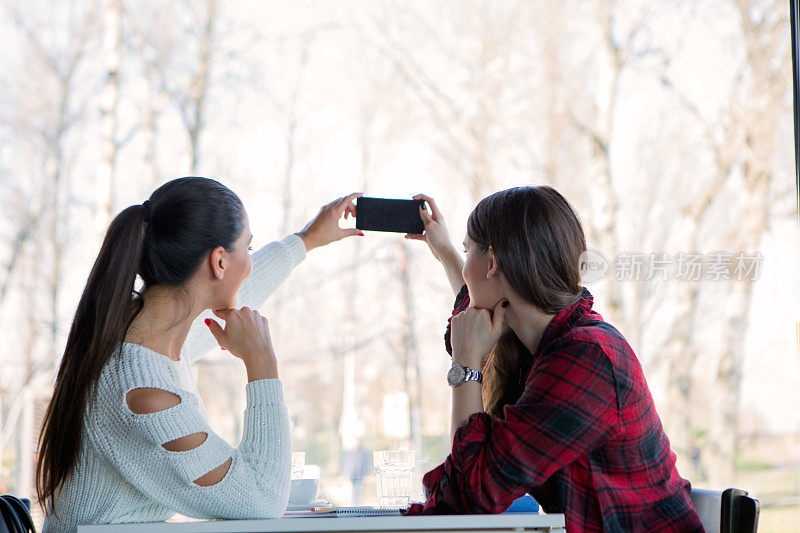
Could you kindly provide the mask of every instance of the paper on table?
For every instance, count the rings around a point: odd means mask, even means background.
[[[349,517],[372,516],[401,516],[404,509],[394,508],[375,508],[367,506],[359,506],[355,507],[340,507],[314,508],[306,510],[286,511],[283,518],[318,517]]]

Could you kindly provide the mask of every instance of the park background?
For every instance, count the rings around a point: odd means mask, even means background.
[[[787,2],[766,0],[288,1],[1,0],[0,10],[0,186],[0,490],[31,498],[36,439],[74,311],[108,223],[123,207],[143,202],[160,183],[185,175],[214,176],[243,197],[257,247],[301,229],[325,202],[351,192],[402,199],[423,192],[437,199],[456,244],[464,237],[467,216],[478,200],[494,191],[515,185],[550,184],[567,196],[582,218],[590,248],[606,261],[607,272],[586,284],[595,297],[595,308],[627,337],[641,362],[683,474],[698,488],[747,488],[763,502],[761,531],[800,530],[800,241],[793,162],[790,43]],[[350,449],[415,448],[419,474],[443,461],[448,449],[450,391],[444,378],[449,362],[441,339],[453,298],[443,272],[424,245],[392,234],[370,234],[313,251],[261,310],[270,320],[293,427],[293,448],[319,469],[321,494],[340,504],[353,502],[350,482],[342,467]],[[215,428],[233,445],[240,439],[245,377],[240,361],[217,349],[195,367],[201,391]],[[699,275],[686,275],[682,260],[699,259]],[[374,485],[365,478],[364,502],[375,502]],[[643,266],[638,275],[625,268],[632,258]],[[740,258],[756,262],[742,275]]]

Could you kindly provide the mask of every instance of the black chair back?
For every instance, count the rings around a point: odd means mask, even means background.
[[[0,533],[35,533],[35,530],[32,518],[30,514],[30,501],[27,499],[20,499],[10,495],[2,495],[0,498]]]

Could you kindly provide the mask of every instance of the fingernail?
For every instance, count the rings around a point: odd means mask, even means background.
[[[360,231],[359,236],[363,236],[361,237],[365,236],[363,232],[361,232]]]
[[[210,324],[211,320],[207,318],[203,320],[207,326]]]
[[[509,304],[509,301],[507,300],[505,300],[502,305],[503,308],[507,308]]]

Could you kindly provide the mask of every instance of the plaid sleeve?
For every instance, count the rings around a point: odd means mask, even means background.
[[[471,513],[500,513],[531,487],[541,485],[554,473],[618,435],[620,422],[613,369],[610,360],[596,343],[574,340],[554,352],[542,354],[530,373],[525,390],[517,403],[505,407],[504,418],[494,420],[486,413],[475,413],[456,432],[451,453],[443,464],[426,474],[423,479],[428,498],[421,512],[428,513],[466,512]]]
[[[451,336],[451,324],[452,318],[467,309],[470,305],[470,300],[467,286],[465,283],[456,297],[454,304],[454,308],[448,321],[444,337],[446,350],[452,357]]]

